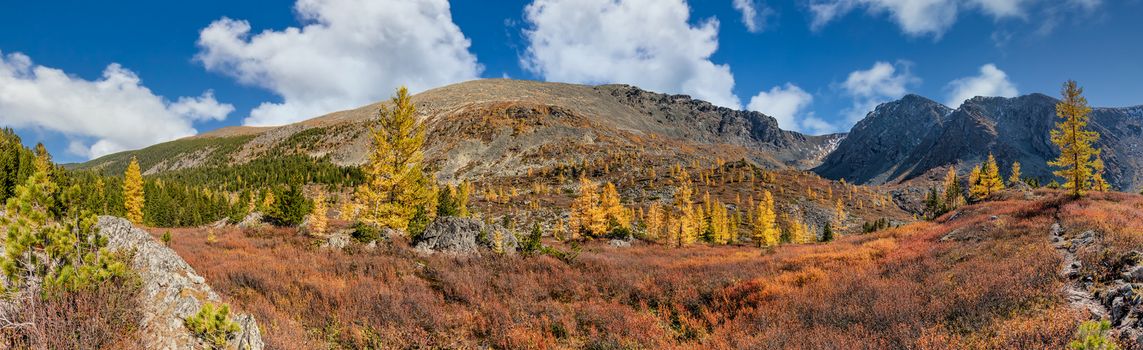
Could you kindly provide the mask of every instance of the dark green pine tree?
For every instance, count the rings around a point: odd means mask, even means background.
[[[290,185],[285,191],[281,191],[274,194],[275,201],[266,214],[268,222],[277,226],[297,226],[304,220],[305,216],[309,214],[311,206],[308,199],[304,196],[298,185]]]

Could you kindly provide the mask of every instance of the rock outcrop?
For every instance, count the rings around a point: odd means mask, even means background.
[[[518,245],[515,235],[503,227],[496,225],[486,225],[477,220],[457,217],[439,217],[430,224],[414,245],[416,250],[427,253],[445,253],[459,255],[480,255],[481,250],[490,250],[495,249],[495,238],[500,237],[500,248],[506,253],[514,253]]]
[[[101,215],[97,225],[102,235],[108,238],[108,249],[133,252],[131,266],[140,276],[143,284],[140,297],[143,301],[143,318],[140,323],[143,333],[143,345],[149,349],[200,349],[204,346],[184,325],[184,319],[198,312],[205,302],[219,303],[221,299],[195,270],[172,250],[156,241],[150,234],[134,226],[125,219]],[[237,336],[230,344],[233,349],[262,349],[264,345],[261,339],[259,328],[252,316],[238,313],[234,318],[241,328]]]

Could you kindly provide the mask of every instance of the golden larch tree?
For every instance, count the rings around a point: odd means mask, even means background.
[[[943,183],[944,191],[944,196],[943,205],[945,210],[952,210],[957,208],[964,204],[965,200],[963,193],[963,187],[961,186],[955,166],[950,166]]]
[[[1014,161],[1011,167],[1010,175],[1008,181],[1010,185],[1014,185],[1022,181],[1021,165],[1018,161]]]
[[[141,224],[143,220],[143,210],[145,205],[143,180],[140,167],[136,158],[133,156],[125,172],[124,187],[124,202],[127,219],[134,224]]]
[[[985,190],[981,182],[982,172],[982,168],[980,165],[976,165],[971,171],[968,179],[970,196],[975,200],[983,199],[985,195]]]
[[[1083,89],[1075,81],[1069,80],[1063,84],[1061,91],[1062,99],[1056,106],[1056,115],[1063,120],[1056,124],[1056,128],[1050,132],[1050,139],[1060,150],[1060,156],[1055,160],[1048,162],[1050,166],[1061,168],[1053,173],[1065,179],[1064,188],[1070,191],[1073,196],[1078,197],[1083,196],[1092,186],[1094,176],[1103,170],[1104,165],[1100,157],[1101,150],[1093,146],[1100,136],[1098,133],[1087,128],[1088,121],[1091,110],[1083,93]]]
[[[357,200],[359,204],[359,220],[373,226],[404,230],[419,206],[427,205],[433,196],[429,181],[423,171],[422,164],[424,157],[422,149],[425,138],[425,126],[416,120],[416,110],[407,89],[402,86],[391,100],[391,106],[384,104],[380,107],[378,124],[370,128],[372,147],[369,154],[369,161],[362,167],[366,179],[357,191]]]
[[[326,232],[328,227],[328,221],[327,217],[328,207],[326,201],[326,196],[323,190],[318,189],[315,194],[313,200],[313,206],[310,220],[308,230],[312,236],[319,237],[323,236]]]
[[[980,182],[984,192],[984,197],[989,197],[1001,191],[1005,188],[1004,181],[1001,176],[998,164],[993,154],[989,153],[987,160],[984,164],[981,173]]]
[[[572,203],[569,221],[572,230],[577,233],[585,233],[591,236],[595,236],[602,235],[605,231],[607,226],[606,217],[606,211],[599,205],[600,201],[600,196],[598,192],[599,185],[586,177],[580,177],[580,194]]]
[[[643,221],[646,230],[646,234],[651,238],[655,240],[660,240],[664,238],[663,232],[665,224],[665,220],[662,208],[658,203],[652,203],[647,210]]]
[[[629,229],[631,220],[626,208],[622,204],[616,187],[612,182],[607,182],[604,186],[599,198],[600,202],[599,208],[604,211],[604,221],[608,229],[615,227],[620,227],[625,229]]]
[[[773,246],[778,244],[780,235],[777,225],[777,219],[776,212],[774,208],[774,200],[772,194],[768,191],[764,191],[762,200],[758,204],[752,231],[754,241],[760,246]]]
[[[840,198],[836,200],[835,209],[835,215],[832,227],[837,230],[842,230],[845,226],[845,222],[848,216],[848,215],[845,209],[845,205]]]
[[[680,166],[676,172],[675,181],[677,185],[674,196],[674,209],[678,220],[676,233],[673,237],[679,247],[692,243],[697,238],[699,231],[699,222],[703,220],[700,213],[695,212],[702,209],[693,205],[693,196],[694,194],[688,172]]]

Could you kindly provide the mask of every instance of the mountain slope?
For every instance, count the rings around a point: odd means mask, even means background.
[[[412,98],[428,130],[426,156],[439,178],[448,179],[522,172],[529,168],[555,164],[585,162],[636,151],[671,162],[720,158],[731,160],[744,158],[769,168],[812,168],[830,151],[841,135],[811,136],[779,129],[776,120],[757,112],[735,111],[685,96],[660,94],[625,85],[592,86],[497,79],[459,83],[419,93]],[[262,128],[241,127],[223,129],[138,150],[113,154],[82,164],[78,168],[102,169],[110,173],[121,171],[131,156],[138,156],[146,174],[196,167],[245,163],[255,158],[294,154],[324,157],[338,165],[355,165],[364,162],[369,142],[368,127],[374,121],[381,102],[280,127]]]
[[[963,173],[993,152],[1006,172],[1013,160],[1021,162],[1024,176],[1037,178],[1046,183],[1053,179],[1047,161],[1058,156],[1058,149],[1050,142],[1049,135],[1059,118],[1055,115],[1056,99],[1042,94],[1032,94],[1013,98],[977,97],[969,100],[954,110],[922,97],[912,95],[880,106],[857,125],[829,156],[814,171],[827,178],[874,184],[902,182],[918,177],[934,169],[955,163]],[[1102,135],[1098,145],[1104,149],[1103,157],[1107,165],[1106,179],[1120,189],[1131,190],[1143,184],[1143,106],[1124,108],[1093,108],[1091,127]]]

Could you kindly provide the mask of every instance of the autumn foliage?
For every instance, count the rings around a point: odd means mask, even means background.
[[[426,348],[450,347],[535,348],[623,348],[924,349],[1063,348],[1072,338],[1081,316],[1071,310],[1058,292],[1063,282],[1057,273],[1061,259],[1047,239],[1046,230],[1054,220],[1051,208],[1058,206],[1054,193],[1037,202],[1005,199],[963,207],[958,215],[862,235],[847,235],[830,244],[780,246],[765,254],[751,246],[697,245],[684,250],[646,244],[619,250],[588,241],[577,259],[567,262],[543,255],[472,258],[417,255],[400,240],[376,250],[327,251],[312,246],[290,229],[271,229],[263,232],[227,229],[212,248],[202,244],[202,230],[181,230],[173,245],[232,305],[256,315],[270,347],[288,349],[337,347]],[[1138,203],[1118,209],[1139,215]],[[559,242],[545,241],[545,246],[564,247]]]

